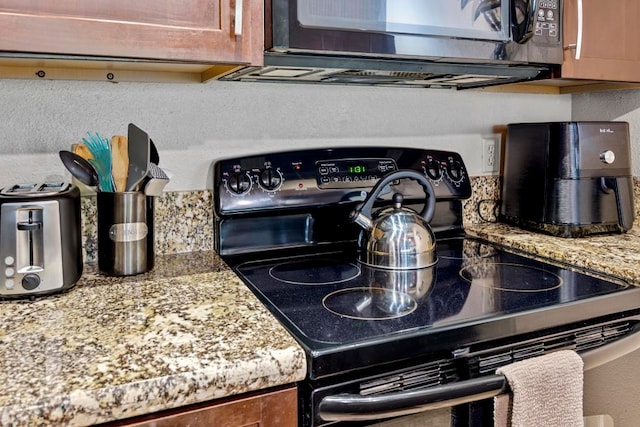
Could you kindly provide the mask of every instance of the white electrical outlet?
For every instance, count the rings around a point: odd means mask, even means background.
[[[495,135],[488,136],[482,137],[482,152],[483,168],[483,172],[497,172],[499,163],[498,156],[498,137],[499,136]]]

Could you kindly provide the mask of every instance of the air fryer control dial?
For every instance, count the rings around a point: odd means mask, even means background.
[[[615,160],[615,153],[611,150],[606,150],[600,154],[600,160],[604,163],[608,164],[612,164]]]

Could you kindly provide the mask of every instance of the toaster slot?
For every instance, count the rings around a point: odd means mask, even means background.
[[[0,189],[0,195],[3,195],[17,197],[41,197],[61,193],[67,191],[71,188],[71,184],[63,181],[49,181],[42,183],[23,183],[17,184]]]
[[[43,230],[43,208],[31,207],[18,210],[16,220],[16,247],[17,251],[16,264],[18,273],[30,273],[42,271],[44,268],[44,253]]]
[[[16,194],[14,195],[30,193],[37,187],[37,184],[30,183],[32,184],[17,184],[10,187],[9,187],[3,191],[3,193],[10,194]]]
[[[38,192],[43,192],[47,193],[52,192],[60,192],[67,189],[67,188],[71,185],[65,182],[46,182],[40,185],[39,184]]]

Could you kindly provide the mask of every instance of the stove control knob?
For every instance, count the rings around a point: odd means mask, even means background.
[[[614,152],[610,150],[606,150],[600,154],[600,160],[604,163],[608,164],[612,164],[615,160],[615,154]]]
[[[447,167],[447,172],[452,181],[457,182],[462,180],[463,178],[463,168],[460,162],[455,160],[450,162],[449,163]]]
[[[438,162],[434,159],[430,159],[427,161],[426,168],[426,175],[431,179],[435,181],[439,180],[441,178],[442,174],[439,162]]]
[[[241,195],[246,193],[250,190],[251,186],[251,179],[249,175],[245,173],[240,172],[236,172],[229,177],[227,181],[227,187],[232,193]]]
[[[271,168],[267,168],[260,173],[260,178],[259,182],[261,187],[269,191],[273,191],[278,189],[282,183],[283,180],[282,175],[278,170]]]

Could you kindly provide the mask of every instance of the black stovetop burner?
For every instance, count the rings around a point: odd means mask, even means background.
[[[319,377],[358,368],[366,359],[367,365],[404,359],[418,353],[463,347],[481,341],[494,340],[582,320],[586,316],[607,315],[606,300],[598,298],[624,293],[627,287],[511,253],[489,243],[471,238],[457,237],[437,240],[438,262],[434,268],[401,272],[369,268],[356,262],[355,254],[348,251],[309,255],[299,258],[276,259],[242,263],[234,269],[299,341],[311,356],[310,378]]]

